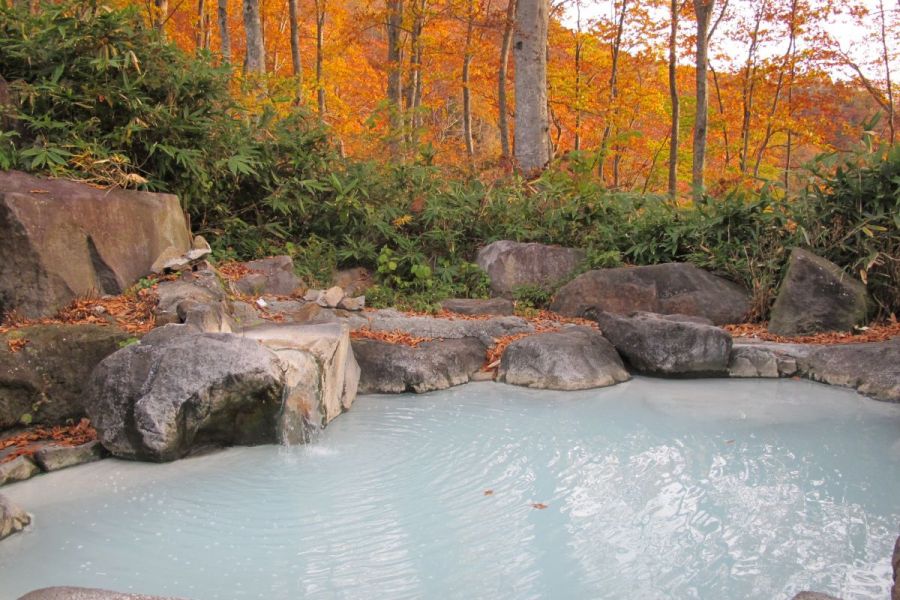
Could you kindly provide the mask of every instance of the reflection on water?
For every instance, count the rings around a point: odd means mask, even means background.
[[[5,488],[3,492],[36,515],[32,531],[0,542],[0,600],[46,585],[85,585],[206,599],[387,598],[786,598],[805,588],[849,598],[880,598],[889,595],[890,555],[900,519],[900,406],[871,402],[849,392],[793,381],[671,381],[641,379],[607,390],[552,394],[485,383],[422,396],[364,396],[311,446],[241,448],[161,466],[107,460]]]

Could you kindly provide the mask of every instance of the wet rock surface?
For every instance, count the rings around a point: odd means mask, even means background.
[[[864,323],[867,315],[868,297],[865,286],[831,262],[803,249],[795,248],[791,254],[787,271],[772,309],[768,329],[773,333],[784,336],[804,335],[828,331],[849,331],[856,325]]]
[[[614,347],[597,331],[589,327],[569,327],[557,332],[533,335],[513,342],[509,345],[502,356],[498,371],[498,380],[510,384],[542,389],[563,390],[577,390],[604,387],[627,381],[630,377]]]
[[[352,344],[361,372],[359,386],[359,393],[381,393],[424,392],[444,389],[469,382],[473,374],[477,372],[483,364],[487,345],[475,337],[427,341],[414,348],[409,346],[366,339],[354,339]]]
[[[24,511],[4,496],[0,494],[0,540],[21,531],[30,524],[31,520],[30,516]]]
[[[582,317],[591,312],[605,312],[627,314],[638,311],[662,314],[677,314],[706,318],[718,325],[741,322],[750,309],[749,294],[740,286],[687,263],[668,263],[659,265],[592,270],[580,275],[559,290],[550,309],[565,316]]]
[[[28,456],[20,456],[10,461],[0,464],[0,486],[18,481],[25,480],[41,472],[38,467]]]
[[[153,461],[170,461],[210,446],[250,445],[277,441],[277,424],[282,404],[283,372],[275,354],[255,341],[228,334],[186,334],[187,327],[170,325],[168,331],[157,330],[140,343],[123,349],[104,360],[94,371],[86,395],[86,409],[104,447],[117,457]]]
[[[35,452],[34,460],[43,471],[50,472],[99,460],[106,456],[105,450],[97,440],[76,446],[49,445]]]
[[[686,318],[680,315],[661,315],[653,313],[634,313],[628,317],[602,312],[596,315],[596,320],[603,334],[635,370],[644,373],[662,375],[721,375],[727,372],[732,345],[731,336],[722,329],[690,317]]]

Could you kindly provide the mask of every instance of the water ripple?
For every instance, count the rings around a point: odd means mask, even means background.
[[[482,384],[421,396],[365,396],[308,447],[237,449],[162,466],[105,461],[4,488],[4,492],[36,514],[33,529],[0,545],[0,600],[51,584],[89,585],[205,599],[385,598],[786,598],[809,587],[851,599],[885,597],[890,583],[889,555],[900,521],[900,453],[900,420],[900,407],[877,404],[847,392],[801,382],[665,382],[641,379],[607,390],[562,394]]]

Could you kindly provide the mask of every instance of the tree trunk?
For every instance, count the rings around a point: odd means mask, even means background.
[[[547,101],[547,44],[549,9],[547,0],[519,0],[516,12],[516,29],[514,39],[515,67],[515,86],[516,102],[514,139],[516,160],[520,169],[527,174],[532,174],[545,168],[549,160],[549,129]]]
[[[388,70],[387,77],[387,93],[389,104],[391,128],[390,136],[394,138],[400,134],[402,129],[402,107],[401,103],[402,97],[402,32],[403,0],[387,0],[387,66]]]
[[[886,23],[886,18],[883,0],[879,0],[880,28],[882,48],[882,52],[885,74],[887,112],[889,133],[889,144],[893,146],[895,139],[895,112],[893,94],[893,86],[891,76],[891,64],[886,32],[887,28]]]
[[[512,154],[510,146],[508,119],[507,81],[510,50],[512,43],[515,26],[515,19],[517,0],[508,0],[506,19],[504,25],[500,56],[500,63],[498,75],[498,120],[502,155],[503,159],[508,161]]]
[[[668,193],[670,198],[675,199],[677,195],[677,175],[680,117],[679,95],[677,85],[677,41],[679,10],[679,0],[671,0],[671,16],[669,46],[669,62],[668,67],[669,87],[672,111],[669,151],[668,174]]]
[[[582,70],[582,56],[583,42],[580,4],[580,0],[576,0],[575,4],[577,17],[576,20],[575,43],[575,87],[574,91],[575,95],[575,120],[574,143],[574,149],[577,153],[581,148],[581,131],[582,121],[581,98]]]
[[[165,25],[168,15],[168,0],[154,0],[153,5],[153,27],[159,32],[159,36],[163,39],[166,39]]]
[[[288,0],[289,12],[291,53],[293,74],[296,79],[296,97],[298,102],[302,102],[303,95],[302,90],[302,68],[298,16],[297,0]]]
[[[791,8],[789,20],[789,44],[782,60],[782,65],[779,71],[772,103],[767,118],[766,129],[756,155],[754,170],[754,177],[759,177],[760,168],[764,154],[773,135],[774,122],[781,96],[787,71],[789,70],[792,78],[793,74],[793,59],[796,36],[796,19],[798,4],[798,0],[791,0]],[[790,144],[790,123],[788,123],[788,147]],[[788,114],[787,122],[791,118]],[[789,147],[786,153],[790,153]]]
[[[707,77],[709,34],[711,16],[715,5],[715,0],[694,0],[694,6],[697,23],[696,50],[696,115],[694,128],[693,145],[692,186],[695,199],[701,199],[704,191],[704,178],[708,120],[708,98]]]
[[[218,8],[217,12],[221,46],[222,61],[227,64],[231,62],[231,41],[228,20],[228,0],[218,0]]]
[[[422,86],[422,66],[423,50],[421,37],[424,27],[425,20],[426,0],[415,0],[413,4],[414,15],[410,40],[410,49],[409,70],[404,101],[405,109],[409,115],[409,141],[414,144],[416,142],[417,132],[420,126],[420,118],[418,110],[421,102]]]
[[[472,59],[471,47],[474,25],[475,11],[474,0],[468,0],[467,5],[467,24],[464,51],[464,57],[462,71],[463,113],[463,134],[467,157],[471,166],[474,157],[474,145],[472,131],[471,97],[470,84],[470,70]]]
[[[323,65],[324,59],[324,31],[326,15],[326,0],[316,0],[315,4],[316,10],[316,73],[317,107],[320,120],[324,120],[326,111],[326,98],[325,94]]]
[[[749,157],[749,144],[751,120],[755,98],[756,74],[756,60],[759,43],[759,35],[762,19],[768,4],[765,0],[759,4],[755,17],[754,29],[750,37],[750,43],[743,73],[742,90],[741,146],[739,160],[740,175],[746,175]]]
[[[261,75],[265,73],[266,67],[265,54],[259,6],[259,0],[243,0],[243,18],[246,41],[246,51],[244,65],[244,74],[256,74]]]
[[[609,97],[606,115],[606,122],[600,146],[598,161],[598,176],[603,180],[606,156],[609,148],[609,142],[613,129],[612,121],[617,112],[616,102],[618,95],[618,68],[621,45],[627,8],[627,0],[623,0],[617,22],[616,33],[611,50],[611,71],[609,83]]]

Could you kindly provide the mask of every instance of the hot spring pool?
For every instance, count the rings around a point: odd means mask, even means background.
[[[188,597],[197,600],[243,598],[701,598],[705,599],[786,598],[805,588],[852,598],[884,598],[889,595],[890,555],[900,522],[900,406],[869,401],[849,391],[798,381],[676,381],[639,379],[611,389],[573,393],[551,393],[484,383],[421,396],[364,396],[311,446],[240,448],[166,465],[103,461],[3,488],[2,492],[35,515],[31,530],[0,542],[0,598],[7,600],[38,587],[67,584]]]

